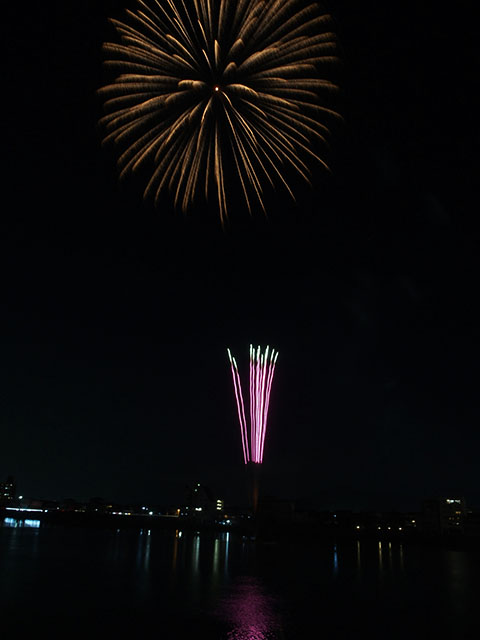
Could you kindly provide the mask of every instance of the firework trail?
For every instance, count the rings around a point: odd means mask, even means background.
[[[250,403],[250,431],[248,427],[245,415],[245,406],[238,367],[235,359],[228,348],[227,350],[230,362],[242,439],[242,444],[245,463],[251,462],[262,463],[269,405],[272,384],[278,352],[267,346],[263,354],[259,345],[256,349],[250,344],[250,383],[249,387]]]
[[[309,181],[309,162],[315,160],[328,168],[318,149],[326,149],[330,118],[340,116],[328,106],[328,95],[338,87],[327,78],[337,59],[336,37],[331,30],[331,19],[316,2],[308,3],[296,0],[138,0],[136,10],[127,10],[125,20],[110,19],[121,42],[104,44],[105,65],[116,74],[112,82],[99,90],[106,112],[100,123],[106,143],[115,142],[121,153],[118,160],[121,178],[146,166],[151,175],[143,195],[157,200],[164,189],[172,192],[175,204],[186,210],[203,190],[207,199],[212,189],[216,194],[221,222],[227,216],[227,186],[234,175],[249,209],[254,200],[263,207],[263,184],[282,184],[294,198],[286,178],[293,171]]]

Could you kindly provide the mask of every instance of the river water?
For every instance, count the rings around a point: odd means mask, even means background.
[[[480,552],[473,550],[459,551],[394,542],[350,540],[335,544],[306,539],[291,543],[263,545],[228,532],[216,533],[150,530],[103,530],[46,526],[29,519],[21,525],[7,518],[0,525],[0,637],[46,634],[46,638],[112,638],[120,634],[136,637],[147,634],[167,640],[202,637],[212,640],[298,640],[322,638],[479,638]]]

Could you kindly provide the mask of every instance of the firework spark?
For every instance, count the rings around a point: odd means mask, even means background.
[[[282,184],[294,197],[286,178],[292,170],[308,181],[310,160],[316,160],[328,168],[318,149],[326,145],[329,134],[328,121],[339,114],[327,107],[326,95],[338,87],[327,78],[332,64],[337,61],[336,37],[331,30],[331,19],[316,2],[308,3],[297,0],[138,0],[136,11],[127,10],[124,21],[111,19],[121,43],[104,43],[105,64],[118,74],[112,82],[99,90],[107,113],[100,122],[105,133],[104,142],[116,142],[121,151],[118,161],[121,178],[146,165],[152,173],[143,196],[153,196],[156,202],[164,188],[173,192],[175,204],[187,210],[202,189],[207,199],[212,189],[216,194],[222,223],[227,213],[227,185],[235,175],[250,211],[253,199],[263,207],[263,183]]]
[[[245,413],[245,406],[238,367],[235,359],[228,348],[227,350],[230,362],[242,439],[242,444],[245,463],[252,462],[259,463],[263,461],[264,446],[271,389],[278,353],[267,346],[263,354],[259,345],[256,349],[250,344],[250,431],[248,428]]]

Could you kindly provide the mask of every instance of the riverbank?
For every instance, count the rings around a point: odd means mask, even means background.
[[[32,521],[37,526],[56,526],[107,529],[146,529],[151,530],[160,529],[190,531],[234,532],[262,542],[274,544],[278,542],[318,541],[319,543],[332,544],[350,540],[377,540],[381,542],[391,542],[444,547],[454,549],[480,549],[480,537],[463,533],[444,535],[427,535],[418,529],[407,531],[361,531],[338,527],[331,527],[315,523],[277,523],[273,526],[260,521],[249,521],[224,523],[205,521],[188,517],[165,515],[139,515],[139,514],[54,511],[20,511],[0,509],[0,522],[8,522],[10,526],[31,526]]]

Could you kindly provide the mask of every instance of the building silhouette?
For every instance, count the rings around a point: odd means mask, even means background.
[[[213,521],[222,515],[224,508],[224,503],[223,499],[216,497],[213,493],[210,488],[200,483],[195,483],[194,485],[187,487],[185,499],[185,504],[181,511],[180,515],[194,518],[199,521]]]
[[[15,482],[13,476],[8,476],[5,482],[0,483],[0,506],[7,506],[11,505],[15,501],[16,495],[16,487]]]
[[[429,499],[424,501],[422,507],[422,525],[424,533],[434,535],[446,535],[450,534],[463,533],[465,524],[466,508],[464,497],[444,497]]]

